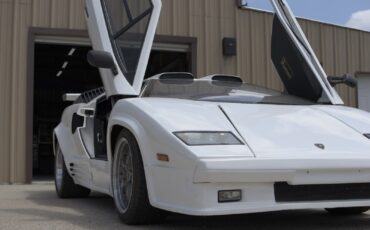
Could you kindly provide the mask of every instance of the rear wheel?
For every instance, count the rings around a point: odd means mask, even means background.
[[[132,225],[156,223],[163,221],[165,217],[165,212],[151,206],[148,197],[146,182],[141,154],[137,143],[133,135],[125,130],[120,133],[117,139],[115,146],[112,173],[112,186],[113,196],[116,208],[120,217],[124,223]]]
[[[71,177],[68,172],[65,163],[63,155],[59,146],[58,146],[56,150],[55,163],[55,171],[54,175],[55,181],[55,186],[57,194],[60,198],[84,198],[90,195],[90,190],[86,188],[79,185],[76,185]]]
[[[341,215],[358,215],[366,212],[370,210],[370,208],[368,207],[352,207],[350,208],[338,208],[326,209],[326,211],[332,214]]]

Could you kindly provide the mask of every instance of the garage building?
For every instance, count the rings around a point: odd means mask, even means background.
[[[84,15],[84,0],[0,0],[0,160],[0,183],[29,183],[35,177],[52,173],[53,165],[53,157],[51,153],[51,131],[58,122],[61,112],[67,104],[62,101],[61,95],[68,92],[80,92],[101,86],[98,71],[87,64],[85,57],[87,52],[91,49],[86,30]],[[147,76],[164,71],[189,71],[200,77],[214,73],[240,75],[246,82],[281,90],[282,86],[270,60],[270,41],[272,26],[272,13],[239,8],[235,0],[162,0],[163,7],[154,47],[147,72]],[[347,105],[364,109],[370,111],[370,33],[303,19],[300,22],[324,67],[329,75],[338,76],[348,73],[354,74],[359,80],[359,89],[353,89],[343,86],[338,87],[340,94]],[[223,51],[223,44],[228,38],[235,39],[237,48],[235,56]]]

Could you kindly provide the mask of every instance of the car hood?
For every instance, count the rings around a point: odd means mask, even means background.
[[[362,134],[370,132],[370,119],[369,113],[342,106],[323,106],[317,105],[309,106],[251,104],[225,103],[159,98],[137,98],[137,99],[124,100],[134,106],[124,105],[125,111],[136,114],[149,114],[144,120],[153,119],[170,133],[178,131],[230,131],[246,142],[245,154],[250,156],[254,155],[258,158],[294,158],[366,158],[370,157],[370,141]],[[203,147],[204,151],[219,152],[225,151],[219,146],[213,146],[207,148]],[[324,145],[323,150],[315,145]]]
[[[358,119],[365,114],[363,112],[351,109],[351,114],[347,109],[338,113],[337,109],[333,109],[329,106],[300,106],[278,105],[253,105],[231,104],[223,104],[220,106],[239,132],[243,137],[257,157],[308,157],[323,158],[333,156],[343,158],[363,157],[365,156],[370,157],[370,140],[365,137],[359,130],[352,127],[350,123],[358,124],[359,123],[348,118],[349,114]]]

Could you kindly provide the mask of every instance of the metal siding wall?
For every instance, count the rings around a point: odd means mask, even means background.
[[[0,79],[0,133],[0,182],[6,182],[10,181],[10,137],[9,133],[10,129],[11,111],[11,96],[10,98],[11,89],[10,91],[11,85],[12,59],[10,58],[12,55],[12,47],[13,41],[12,37],[13,25],[12,23],[13,19],[13,7],[12,0],[7,1],[1,1],[0,4],[0,72],[1,70]]]
[[[221,36],[220,34],[221,39],[225,37],[236,37],[236,15],[235,6],[233,1],[224,1],[222,0],[221,3],[220,11],[220,15],[221,21],[220,26]],[[237,66],[236,57],[230,57],[226,58],[220,58],[220,64],[221,72],[225,73],[226,74],[235,74],[237,71]],[[239,45],[241,44],[236,44]]]
[[[271,13],[248,10],[241,10],[235,7],[235,1],[229,0],[163,0],[163,10],[157,34],[168,35],[189,36],[198,38],[198,47],[197,72],[199,76],[215,73],[233,74],[241,76],[246,82],[265,86],[275,89],[282,89],[282,84],[277,76],[270,60],[270,41],[272,25],[272,17]],[[73,29],[86,29],[84,15],[84,0],[0,0],[0,107],[1,111],[0,116],[0,182],[23,183],[26,177],[25,165],[26,154],[33,154],[25,150],[26,110],[27,48],[28,30],[30,26],[39,27]],[[348,72],[353,74],[358,71],[370,72],[370,33],[363,32],[305,20],[299,20],[303,28],[329,75],[340,75]],[[238,52],[236,57],[222,57],[222,41],[224,37],[237,37]],[[356,91],[343,86],[338,89],[347,105],[357,106]]]
[[[70,0],[52,0],[51,3],[51,27],[54,28],[69,28],[69,21],[70,17],[69,12],[69,6]]]
[[[14,170],[10,173],[12,181],[20,182],[22,183],[26,181],[22,178],[26,173],[26,149],[25,145],[26,135],[25,131],[27,111],[25,101],[26,101],[26,97],[25,93],[27,88],[26,83],[27,69],[22,67],[27,65],[27,48],[28,28],[31,24],[31,0],[19,0],[19,6],[15,8],[14,14],[15,16],[14,20],[13,35],[14,42],[13,46],[12,71],[12,103],[11,126],[11,152],[15,154],[10,156],[11,160],[11,166]]]
[[[198,44],[197,51],[198,55],[197,64],[197,71],[198,75],[204,75],[206,71],[206,62],[205,64],[206,56],[206,35],[205,31],[206,27],[205,18],[205,1],[193,0],[189,0],[190,6],[190,13],[189,18],[183,19],[185,20],[189,20],[190,22],[190,36],[197,37],[198,39]],[[163,16],[160,20],[166,20]]]
[[[348,31],[347,29],[347,60],[348,72],[355,74],[356,71],[361,70],[361,57],[360,36],[360,32],[356,31]],[[348,88],[347,86],[347,96],[348,94],[347,104],[348,104],[355,107],[358,103],[357,98],[357,91],[356,89]]]
[[[69,15],[70,13],[69,22],[69,28],[76,29],[85,29],[86,27],[85,20],[84,1],[82,0],[74,0],[69,2]]]
[[[361,66],[361,70],[365,71],[365,70],[369,71],[370,67],[370,36],[367,32],[366,34],[362,33],[360,35],[360,46],[361,52],[360,56]]]

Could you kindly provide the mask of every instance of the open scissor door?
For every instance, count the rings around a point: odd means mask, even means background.
[[[100,69],[102,80],[108,97],[114,95],[139,95],[144,78],[160,14],[161,6],[161,0],[86,0],[86,14],[89,33],[93,46],[94,50],[104,51],[111,54],[117,67],[117,72],[109,69]]]
[[[274,19],[272,41],[272,60],[280,77],[284,83],[285,87],[289,94],[301,97],[313,101],[318,101],[323,103],[338,104],[343,104],[342,100],[336,91],[331,85],[327,79],[327,75],[315,54],[299,24],[285,0],[271,0],[271,1],[276,13]]]

